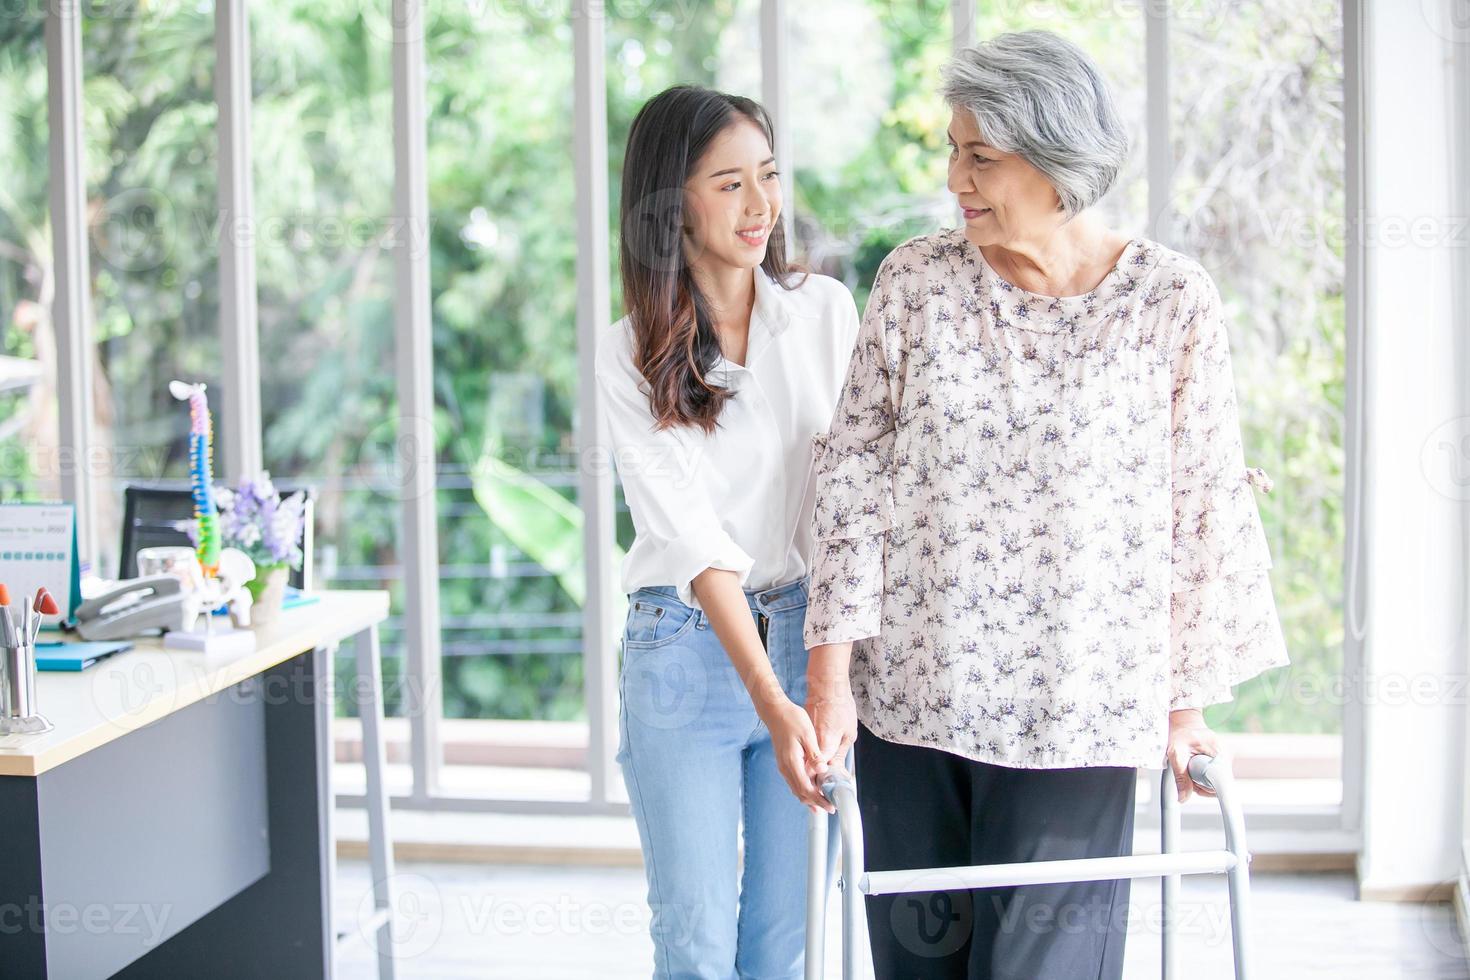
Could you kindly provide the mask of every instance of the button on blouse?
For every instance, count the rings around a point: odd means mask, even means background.
[[[646,381],[634,364],[631,319],[623,317],[603,334],[598,345],[595,371],[614,458],[636,533],[622,565],[622,588],[627,594],[650,585],[674,585],[684,603],[699,609],[691,581],[710,566],[737,572],[744,588],[763,589],[805,577],[809,570],[814,495],[811,481],[814,435],[826,431],[847,369],[859,324],[855,303],[843,284],[822,275],[792,276],[797,287],[788,291],[758,268],[745,362],[742,366],[722,356],[708,374],[711,382],[734,390],[710,436],[689,425],[655,431]]]
[[[1224,317],[1217,288],[1199,263],[1148,239],[1132,239],[1111,274],[1086,295],[1053,299],[1019,289],[997,275],[959,230],[914,239],[895,250],[880,268],[830,431],[817,437],[815,545],[805,644],[855,641],[850,674],[860,719],[880,738],[939,748],[988,763],[1035,768],[1162,765],[1170,710],[1231,700],[1231,686],[1288,660],[1267,573],[1272,564],[1252,488],[1270,489],[1265,472],[1244,463]]]

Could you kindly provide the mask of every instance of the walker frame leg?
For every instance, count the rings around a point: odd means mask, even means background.
[[[1163,980],[1174,980],[1178,977],[1177,914],[1177,902],[1181,879],[1181,875],[1163,875],[1161,879],[1161,968]],[[1161,813],[1160,848],[1162,854],[1172,854],[1178,850],[1180,833],[1180,805],[1177,797],[1178,789],[1171,769],[1166,765],[1161,774],[1159,785]]]

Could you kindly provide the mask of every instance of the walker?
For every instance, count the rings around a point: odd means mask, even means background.
[[[857,919],[865,914],[863,896],[870,895],[1152,877],[1162,878],[1162,977],[1166,980],[1177,978],[1176,904],[1180,875],[1226,873],[1228,879],[1235,980],[1246,980],[1248,956],[1246,915],[1249,907],[1248,853],[1243,819],[1227,761],[1197,754],[1190,761],[1187,772],[1195,784],[1215,793],[1221,809],[1226,849],[1179,852],[1180,804],[1170,768],[1161,774],[1161,854],[871,872],[863,870],[863,836],[853,774],[837,766],[821,778],[820,791],[836,806],[837,814],[810,813],[805,980],[822,980],[828,882],[835,865],[839,840],[828,833],[834,818],[841,834],[842,978],[852,980],[857,959]]]

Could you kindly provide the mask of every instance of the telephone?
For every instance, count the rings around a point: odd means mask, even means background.
[[[133,637],[147,630],[181,630],[192,626],[200,611],[199,596],[184,591],[184,584],[173,574],[166,573],[124,581],[107,593],[87,600],[77,607],[75,614],[77,631],[84,640],[112,640]]]

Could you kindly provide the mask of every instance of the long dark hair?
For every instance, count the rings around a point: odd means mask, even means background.
[[[756,101],[695,86],[678,85],[645,102],[632,124],[624,160],[621,199],[619,262],[624,301],[634,330],[634,363],[649,384],[651,408],[658,429],[691,424],[710,434],[716,428],[718,416],[733,391],[707,383],[706,375],[722,353],[708,302],[697,286],[683,250],[684,184],[712,141],[729,125],[743,118],[755,122],[774,146],[770,117]],[[779,220],[770,233],[762,269],[789,290],[783,226]]]

